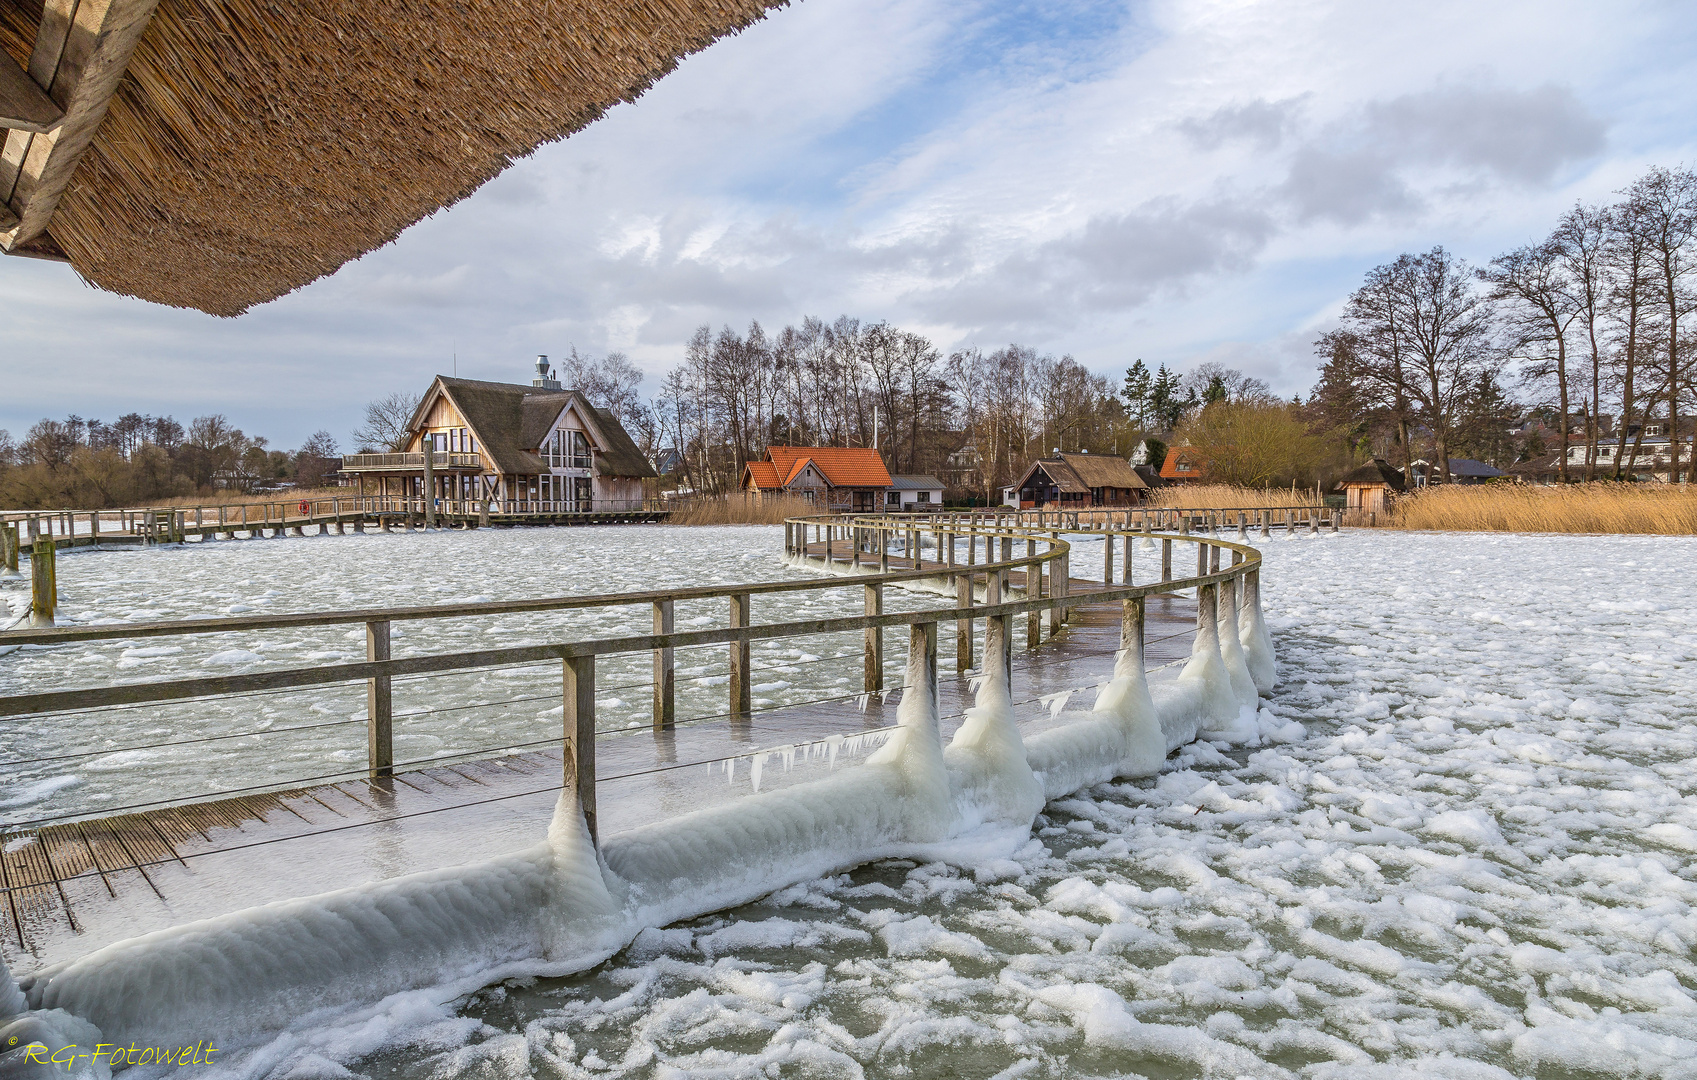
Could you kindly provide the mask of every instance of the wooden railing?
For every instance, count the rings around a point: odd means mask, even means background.
[[[424,468],[426,455],[422,452],[392,452],[345,455],[342,459],[342,472],[411,470]],[[473,452],[432,452],[431,457],[432,468],[454,471],[469,469],[481,471],[483,467],[483,460],[480,454]]]
[[[750,713],[750,648],[755,641],[844,632],[866,635],[866,692],[882,690],[882,633],[890,627],[911,627],[910,648],[935,648],[938,623],[956,622],[959,663],[971,662],[975,624],[983,623],[985,663],[1010,664],[1014,619],[1026,615],[1027,648],[1042,642],[1041,613],[1049,611],[1049,635],[1059,631],[1069,609],[1087,603],[1122,602],[1121,647],[1142,651],[1145,597],[1196,589],[1200,619],[1214,619],[1215,592],[1222,586],[1241,587],[1249,599],[1258,585],[1260,554],[1249,546],[1195,533],[1154,536],[1146,530],[1005,527],[985,521],[825,515],[792,519],[785,526],[785,552],[792,559],[817,559],[821,567],[861,572],[864,613],[775,623],[754,622],[753,600],[780,594],[842,588],[843,580],[835,578],[457,605],[382,608],[26,630],[0,635],[4,644],[61,645],[80,642],[365,624],[367,660],[234,675],[70,688],[0,697],[0,716],[47,722],[50,714],[141,703],[181,701],[363,681],[367,690],[368,774],[375,779],[393,775],[393,681],[398,676],[496,668],[558,660],[562,666],[564,777],[595,836],[594,689],[596,657],[649,651],[654,657],[654,728],[662,732],[675,724],[674,650],[720,644],[727,647],[729,710],[733,716]],[[620,606],[651,609],[655,633],[393,658],[389,649],[394,622]],[[885,612],[882,589],[941,577],[955,581],[957,603],[918,611]],[[1071,591],[1069,535],[1101,533],[1108,552],[1102,585],[1082,594]],[[722,627],[676,631],[671,618],[677,601],[719,598],[728,603],[727,621]],[[1131,584],[1131,540],[1155,538],[1162,544],[1161,582]],[[889,570],[891,556],[921,559],[920,526],[937,534],[942,560],[916,569]],[[1185,543],[1197,548],[1197,573],[1173,578],[1173,545]],[[1023,599],[1010,599],[1009,574],[1019,570],[1031,585]],[[1116,540],[1124,554],[1124,572],[1114,582]],[[956,548],[967,541],[965,562]]]

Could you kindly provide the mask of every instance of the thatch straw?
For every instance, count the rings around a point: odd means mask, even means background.
[[[388,4],[329,0],[283,5],[247,0],[161,0],[101,128],[62,199],[49,231],[81,275],[96,287],[229,316],[305,285],[395,238],[406,227],[470,194],[517,158],[585,127],[618,102],[633,100],[686,55],[747,26],[787,0],[618,0],[520,5],[489,0],[404,0]],[[0,47],[26,60],[41,11],[39,0],[0,0]]]
[[[1513,485],[1443,486],[1394,500],[1394,514],[1377,519],[1383,525],[1412,530],[1487,531],[1545,533],[1697,535],[1697,489],[1683,485],[1598,482],[1555,487]]]

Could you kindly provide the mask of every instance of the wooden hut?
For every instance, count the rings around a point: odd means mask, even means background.
[[[619,102],[633,100],[685,56],[757,20],[785,0],[601,0],[515,5],[497,0],[422,0],[401,4],[324,0],[285,4],[227,0],[0,0],[0,252],[69,262],[90,285],[156,302],[229,316],[295,290],[393,239],[409,225],[465,197],[537,146],[577,132]]]
[[[1111,455],[1094,455],[1086,453],[1061,453],[1033,462],[1014,487],[1018,492],[1018,505],[1023,508],[1058,506],[1074,509],[1092,507],[1133,505],[1140,502],[1148,487],[1127,460]]]
[[[410,422],[406,445],[401,452],[346,455],[341,470],[355,479],[362,494],[398,495],[491,504],[498,512],[546,514],[630,511],[643,507],[642,479],[657,474],[611,411],[598,408],[577,390],[564,388],[547,373],[545,357],[531,386],[436,376]],[[427,442],[431,449],[430,479],[426,482],[424,453]]]
[[[1385,512],[1389,495],[1406,491],[1406,485],[1401,472],[1393,468],[1383,459],[1376,458],[1363,465],[1344,476],[1335,487],[1345,493],[1347,511],[1353,514],[1358,512],[1379,514]]]

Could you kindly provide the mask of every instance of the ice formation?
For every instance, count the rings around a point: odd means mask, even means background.
[[[512,975],[581,971],[612,955],[645,930],[733,906],[785,887],[880,858],[907,857],[983,863],[1006,859],[1022,848],[1045,801],[1115,777],[1145,776],[1158,771],[1168,751],[1204,733],[1254,722],[1256,673],[1270,684],[1273,656],[1254,593],[1240,610],[1233,601],[1202,605],[1192,656],[1178,678],[1152,696],[1139,655],[1123,654],[1091,709],[1062,713],[1059,723],[1023,742],[1014,720],[1005,671],[990,664],[967,718],[946,749],[941,742],[933,694],[904,693],[892,737],[859,766],[606,838],[597,852],[574,804],[562,798],[545,841],[496,858],[240,911],[127,940],[29,974],[20,981],[32,1010],[60,1010],[93,1024],[108,1041],[190,1041],[212,1029],[232,1047],[248,1046],[262,1064],[266,1038],[352,1011],[403,1008],[409,994],[440,1001]],[[935,650],[910,648],[906,686],[935,686]]]

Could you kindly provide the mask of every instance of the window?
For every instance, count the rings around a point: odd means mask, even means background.
[[[569,431],[571,453],[570,466],[576,468],[587,468],[591,467],[590,447],[587,438],[581,431]]]
[[[899,505],[901,501],[901,493],[898,491],[888,491],[886,500],[888,505]]]
[[[930,492],[922,490],[916,494],[916,501],[920,503],[930,503]]]

